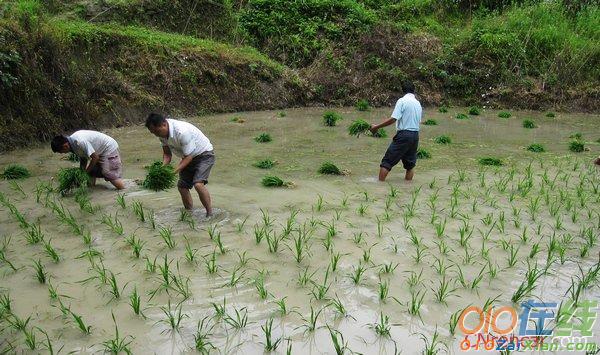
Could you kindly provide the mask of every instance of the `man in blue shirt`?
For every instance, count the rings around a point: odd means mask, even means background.
[[[387,150],[380,164],[379,181],[384,181],[392,168],[401,161],[405,170],[405,180],[412,180],[416,163],[419,138],[419,129],[422,116],[422,109],[421,105],[414,95],[415,88],[412,82],[403,82],[402,88],[405,95],[397,101],[396,105],[390,119],[387,120],[377,125],[372,125],[370,130],[373,134],[381,128],[396,123],[397,132]]]

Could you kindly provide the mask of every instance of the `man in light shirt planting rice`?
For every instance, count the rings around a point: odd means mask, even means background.
[[[91,185],[95,185],[96,178],[103,178],[111,183],[118,190],[124,189],[124,183],[122,179],[122,164],[120,156],[118,143],[111,137],[100,132],[89,130],[79,130],[68,136],[63,135],[55,136],[51,142],[51,148],[54,153],[73,153],[80,158],[80,167],[86,171],[92,178]]]
[[[401,161],[405,170],[405,180],[409,181],[413,179],[417,158],[417,152],[419,140],[419,132],[422,115],[422,108],[420,102],[416,99],[414,94],[415,88],[411,82],[403,82],[402,88],[405,95],[397,101],[396,105],[390,119],[388,119],[380,124],[371,126],[370,131],[375,134],[379,129],[395,123],[397,132],[387,150],[380,164],[379,181],[384,181],[393,167]]]
[[[159,114],[152,113],[147,116],[145,125],[151,133],[158,137],[162,144],[163,152],[163,164],[170,164],[173,153],[182,158],[174,171],[179,174],[178,188],[184,207],[190,211],[193,207],[193,200],[190,191],[192,187],[196,190],[202,204],[205,208],[207,217],[212,215],[211,197],[206,187],[211,169],[215,161],[212,143],[199,129],[190,123],[165,117]]]

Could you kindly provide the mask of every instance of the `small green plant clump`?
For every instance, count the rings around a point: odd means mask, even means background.
[[[445,135],[440,135],[442,136],[439,136],[434,139],[435,143],[442,144],[450,144],[452,141],[450,137]]]
[[[550,118],[554,118],[556,116],[554,112],[548,112],[547,114],[546,112],[546,117]]]
[[[381,128],[376,131],[376,132],[371,134],[372,137],[379,138],[386,138],[387,136],[387,132],[382,128]]]
[[[439,107],[438,111],[441,113],[446,113],[448,112],[448,108],[446,106],[443,106]]]
[[[318,171],[320,174],[335,175],[342,175],[342,173],[340,169],[334,164],[330,162],[324,162],[320,167]]]
[[[437,125],[437,121],[433,119],[429,119],[422,123],[425,125]]]
[[[80,162],[80,157],[74,153],[72,152],[68,154],[66,158],[68,161],[75,162]]]
[[[532,129],[537,127],[533,120],[527,119],[525,119],[523,122],[523,127],[525,128]]]
[[[462,113],[458,113],[455,117],[455,118],[460,120],[464,120],[469,118],[466,114]]]
[[[470,115],[480,115],[481,113],[481,107],[477,106],[471,106],[468,111]]]
[[[484,157],[479,159],[479,164],[487,166],[502,166],[503,164],[502,160],[498,158],[492,157]]]
[[[22,179],[26,178],[31,176],[31,175],[27,168],[17,164],[10,164],[5,167],[5,168],[2,174],[1,175],[2,178],[7,180]]]
[[[542,144],[534,143],[527,147],[527,150],[533,152],[538,153],[545,152],[545,149],[543,145]]]
[[[369,123],[362,119],[359,119],[352,122],[348,129],[350,135],[357,136],[357,138],[361,134],[363,134],[369,130],[371,126]]]
[[[513,115],[510,112],[506,111],[502,111],[498,113],[498,117],[503,118],[509,118]]]
[[[583,138],[583,136],[581,132],[576,132],[572,134],[569,137],[569,138],[578,140],[582,140]]]
[[[288,182],[286,182],[277,176],[269,175],[264,177],[263,178],[261,182],[263,186],[268,187],[281,187],[288,186],[291,184]]]
[[[333,111],[328,111],[324,113],[323,118],[323,122],[325,126],[329,126],[331,127],[336,126],[337,122],[338,121],[342,119],[342,116],[337,113]]]
[[[265,143],[270,142],[272,141],[272,137],[267,133],[261,133],[261,134],[255,137],[254,140],[259,143]]]
[[[585,149],[584,142],[581,141],[576,139],[576,140],[571,141],[569,144],[569,150],[573,152],[583,152]]]
[[[59,183],[58,192],[64,195],[79,188],[86,188],[90,181],[90,177],[88,173],[83,170],[79,168],[64,168],[59,170],[57,177]]]
[[[253,166],[262,169],[270,169],[276,165],[276,162],[270,159],[264,159],[253,164]]]
[[[355,106],[358,111],[368,111],[370,107],[369,103],[367,100],[363,99],[359,100],[358,100]]]
[[[176,175],[172,166],[170,165],[164,165],[161,161],[156,161],[146,168],[148,172],[146,177],[142,184],[144,188],[156,191],[166,190],[173,187],[175,184]]]
[[[417,158],[420,159],[430,159],[431,157],[431,153],[427,150],[423,148],[418,148],[417,153]]]

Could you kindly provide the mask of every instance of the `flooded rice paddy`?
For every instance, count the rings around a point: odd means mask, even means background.
[[[430,349],[460,354],[461,331],[451,334],[451,316],[470,305],[508,306],[532,299],[548,302],[599,300],[598,277],[581,285],[581,281],[598,265],[600,254],[600,170],[590,162],[600,151],[600,116],[562,113],[551,119],[537,112],[513,112],[511,118],[501,119],[493,109],[463,121],[454,118],[459,109],[444,113],[427,109],[424,119],[435,119],[438,125],[421,127],[420,147],[429,150],[432,158],[419,160],[413,182],[404,182],[402,168],[394,168],[385,184],[376,181],[380,160],[394,131],[388,126],[388,138],[350,137],[346,129],[353,119],[364,118],[374,123],[389,116],[389,108],[357,113],[354,109],[337,109],[344,117],[335,128],[322,125],[323,108],[213,115],[191,118],[212,140],[217,158],[209,183],[216,215],[206,220],[201,209],[183,215],[177,189],[157,193],[143,189],[133,182],[144,177],[144,166],[161,157],[160,143],[141,125],[107,130],[120,144],[128,187],[121,196],[102,181],[90,193],[90,205],[81,209],[72,197],[60,197],[50,189],[57,169],[74,165],[42,146],[0,155],[0,166],[15,162],[25,165],[35,176],[15,183],[0,181],[3,202],[0,210],[2,318],[0,336],[1,351],[24,353],[53,352],[96,353],[118,348],[119,343],[136,354],[176,354],[202,351],[213,353],[262,353],[270,348],[279,353],[307,354],[336,353],[333,340],[336,336],[341,351],[371,354],[418,354]],[[264,175],[275,175],[294,184],[292,188],[264,188],[260,182]],[[322,176],[316,170],[327,160],[350,173],[343,176]],[[580,131],[589,150],[579,153],[569,152],[570,136]],[[492,156],[502,159],[504,166],[480,166],[478,158]],[[257,169],[253,164],[268,157],[278,163],[270,170]],[[524,149],[534,142],[545,146],[546,153],[533,153]],[[252,139],[267,131],[274,141],[258,144]],[[530,117],[539,127],[525,130],[521,122]],[[451,144],[438,144],[433,140],[442,134],[451,137]],[[595,334],[586,341],[598,342],[600,323],[595,322]],[[523,281],[536,274],[531,285]]]

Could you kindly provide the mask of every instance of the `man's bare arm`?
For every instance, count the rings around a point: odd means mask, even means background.
[[[384,121],[379,124],[375,125],[371,125],[370,131],[373,133],[377,132],[380,128],[386,127],[396,122],[396,119],[392,118],[391,118]]]
[[[167,146],[163,146],[163,164],[166,165],[170,164],[171,162],[172,157],[172,153],[169,147]]]
[[[86,170],[89,174],[99,161],[99,155],[95,152],[91,154],[90,158],[90,162],[87,167]]]
[[[191,155],[187,155],[189,156],[185,156],[180,162],[175,170],[175,173],[178,173],[190,164],[194,157]]]

